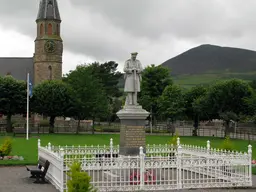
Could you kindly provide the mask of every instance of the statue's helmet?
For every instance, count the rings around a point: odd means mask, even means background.
[[[130,54],[136,56],[138,53],[137,52],[133,52]]]

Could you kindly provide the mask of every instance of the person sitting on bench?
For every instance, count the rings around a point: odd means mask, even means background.
[[[50,163],[47,159],[44,164],[42,164],[42,159],[38,160],[41,161],[41,162],[39,162],[37,169],[32,169],[26,166],[28,172],[29,170],[31,174],[31,177],[29,178],[36,178],[36,181],[33,183],[38,183],[42,184],[47,183],[45,180],[45,176],[47,172],[50,165]],[[41,178],[41,182],[40,180]]]

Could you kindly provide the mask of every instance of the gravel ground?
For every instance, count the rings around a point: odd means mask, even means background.
[[[34,179],[29,178],[30,174],[29,173],[24,166],[20,167],[0,167],[0,192],[58,192],[54,187],[53,185],[49,184],[35,184],[33,183]],[[194,191],[197,192],[223,192],[221,191],[230,192],[251,192],[256,191],[256,176],[253,176],[253,188],[249,189],[201,189],[181,190],[178,191],[182,192]]]

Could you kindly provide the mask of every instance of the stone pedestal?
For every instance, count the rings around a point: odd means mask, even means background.
[[[120,155],[130,156],[139,155],[139,147],[143,147],[145,152],[145,144],[146,146],[145,137],[145,121],[149,114],[150,113],[143,109],[142,110],[142,106],[136,105],[138,106],[132,105],[127,105],[121,110],[117,112],[117,116],[118,116],[121,122],[120,137],[120,147],[119,151]]]

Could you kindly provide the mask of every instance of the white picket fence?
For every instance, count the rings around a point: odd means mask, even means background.
[[[197,188],[211,188],[234,187],[245,187],[252,186],[251,160],[252,150],[252,146],[249,144],[247,153],[237,152],[233,152],[222,150],[214,149],[210,147],[210,141],[207,141],[206,147],[202,147],[180,144],[179,138],[176,146],[170,145],[146,145],[146,154],[143,153],[143,147],[140,148],[140,154],[137,156],[119,156],[119,146],[114,146],[111,138],[109,146],[52,146],[50,143],[44,147],[40,145],[40,140],[38,140],[38,156],[47,159],[51,164],[47,173],[47,179],[61,192],[67,189],[66,185],[68,180],[67,172],[69,171],[69,166],[75,160],[82,163],[82,170],[87,172],[91,177],[91,183],[100,191],[142,191],[163,190]]]

